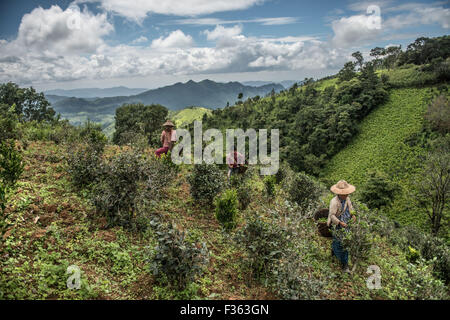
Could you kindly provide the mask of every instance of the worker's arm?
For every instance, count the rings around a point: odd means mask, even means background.
[[[338,210],[338,208],[336,204],[336,202],[333,197],[330,203],[329,214],[329,218],[330,216],[331,222],[335,225],[341,224],[340,223],[341,221],[337,218],[336,214]]]

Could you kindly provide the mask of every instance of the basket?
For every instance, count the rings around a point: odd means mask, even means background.
[[[324,237],[332,237],[332,235],[329,225],[328,227],[326,222],[317,222],[317,225],[319,233]],[[328,218],[328,216],[329,210],[325,208],[324,209],[320,209],[315,212],[314,216],[314,220],[317,221],[321,218]]]

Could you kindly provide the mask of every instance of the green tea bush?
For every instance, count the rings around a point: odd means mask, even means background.
[[[272,175],[271,175],[264,177],[264,183],[266,191],[268,197],[271,198],[275,195],[275,191],[276,177]]]
[[[9,192],[13,190],[23,171],[24,165],[22,161],[22,156],[19,151],[16,150],[14,142],[10,140],[11,141],[1,141],[0,144],[0,241],[3,241],[3,236],[9,226],[7,219],[9,215],[5,213],[6,206]]]
[[[400,246],[408,255],[411,247],[418,252],[422,258],[428,261],[432,261],[433,266],[433,270],[436,276],[441,279],[446,283],[450,283],[450,250],[445,242],[441,239],[430,234],[426,234],[412,226],[408,226],[399,230],[391,237],[395,244]]]
[[[224,185],[224,175],[216,165],[212,164],[207,164],[203,163],[198,165],[195,165],[191,174],[188,178],[188,181],[190,185],[190,192],[193,198],[198,201],[207,204],[212,204],[214,197],[223,189]]]
[[[277,172],[275,175],[277,185],[278,184],[279,184],[287,177],[293,174],[293,170],[292,170],[287,162],[281,162],[281,163]]]
[[[448,300],[449,296],[447,288],[443,282],[434,278],[431,271],[432,267],[432,264],[423,260],[419,260],[416,264],[408,263],[406,267],[406,275],[396,280],[399,286],[403,288],[407,293],[408,299],[421,300]]]
[[[283,255],[276,267],[273,273],[272,286],[281,298],[287,300],[309,300],[320,299],[320,295],[324,288],[324,282],[311,276],[308,271],[310,267],[302,261],[302,257],[298,253],[287,250]]]
[[[229,189],[215,199],[215,214],[216,218],[221,224],[225,230],[230,230],[236,227],[237,213],[238,213],[237,208],[238,203],[236,190]]]
[[[180,231],[171,224],[165,225],[155,219],[151,221],[151,226],[155,229],[158,243],[151,259],[149,259],[150,265],[150,270],[159,283],[167,284],[180,290],[184,289],[190,283],[195,279],[195,276],[202,273],[203,267],[207,262],[209,253],[204,242],[201,247],[193,243],[188,242],[185,232]]]
[[[98,149],[98,147],[94,147],[90,145],[81,143],[81,144],[68,145],[66,154],[67,170],[71,178],[71,182],[77,189],[90,188],[97,183],[103,173],[102,160],[102,154]]]
[[[95,124],[89,121],[87,121],[84,125],[79,128],[80,132],[79,133],[80,138],[92,147],[96,152],[101,153],[103,152],[108,140],[101,128],[101,124]]]
[[[241,210],[245,210],[251,202],[252,200],[252,195],[253,193],[248,174],[247,173],[243,175],[232,175],[231,178],[231,187],[235,189],[237,193],[237,197],[240,211]]]
[[[126,227],[131,227],[131,221],[133,216],[136,198],[139,193],[139,184],[143,179],[142,167],[143,167],[141,155],[131,152],[124,152],[115,156],[107,163],[103,164],[103,172],[100,182],[94,186],[91,196],[97,211],[106,214],[109,226],[120,225]]]
[[[317,182],[307,175],[303,173],[298,173],[288,180],[287,189],[290,200],[298,204],[301,209],[305,209],[309,206],[311,202],[314,202],[318,200],[321,194],[321,189]]]
[[[357,221],[355,222],[351,221],[347,222],[348,228],[344,229],[335,229],[333,233],[337,238],[341,240],[342,245],[344,249],[348,251],[350,257],[353,264],[353,271],[356,270],[357,265],[362,261],[366,261],[369,256],[372,246],[369,220],[366,217],[366,213],[361,211],[357,215]]]
[[[369,172],[369,175],[366,184],[362,187],[362,191],[360,193],[360,198],[368,207],[373,209],[382,207],[387,206],[392,202],[395,196],[397,190],[399,190],[398,186],[388,179],[386,175],[380,172],[376,171]]]
[[[236,233],[235,240],[237,245],[245,251],[247,255],[245,262],[250,268],[254,277],[258,279],[265,278],[269,278],[272,269],[281,256],[283,251],[288,245],[287,235],[284,229],[276,224],[265,222],[259,216],[254,216],[249,219],[244,227]]]
[[[18,117],[15,111],[15,105],[11,106],[11,107],[5,104],[0,104],[0,142],[9,139],[18,139],[18,131],[17,127],[18,123]]]

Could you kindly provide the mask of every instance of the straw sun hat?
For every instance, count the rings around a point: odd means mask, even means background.
[[[164,128],[166,126],[174,127],[175,125],[169,120],[168,120],[163,124]]]
[[[353,193],[356,189],[355,186],[352,185],[348,183],[344,180],[340,180],[334,185],[330,188],[331,191],[336,194],[341,195],[345,195]]]

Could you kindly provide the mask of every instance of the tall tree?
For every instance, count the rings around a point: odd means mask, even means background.
[[[450,137],[447,136],[446,138],[442,137],[435,142],[435,146],[433,151],[429,153],[425,162],[425,166],[424,173],[416,180],[417,192],[414,198],[424,210],[428,217],[431,224],[431,230],[434,235],[437,235],[441,227],[443,218],[447,218],[444,214],[449,208],[450,188]]]
[[[364,63],[364,59],[362,53],[359,51],[355,51],[357,52],[352,53],[352,58],[353,56],[356,60],[356,64],[360,67],[358,68],[362,68],[362,67]]]

